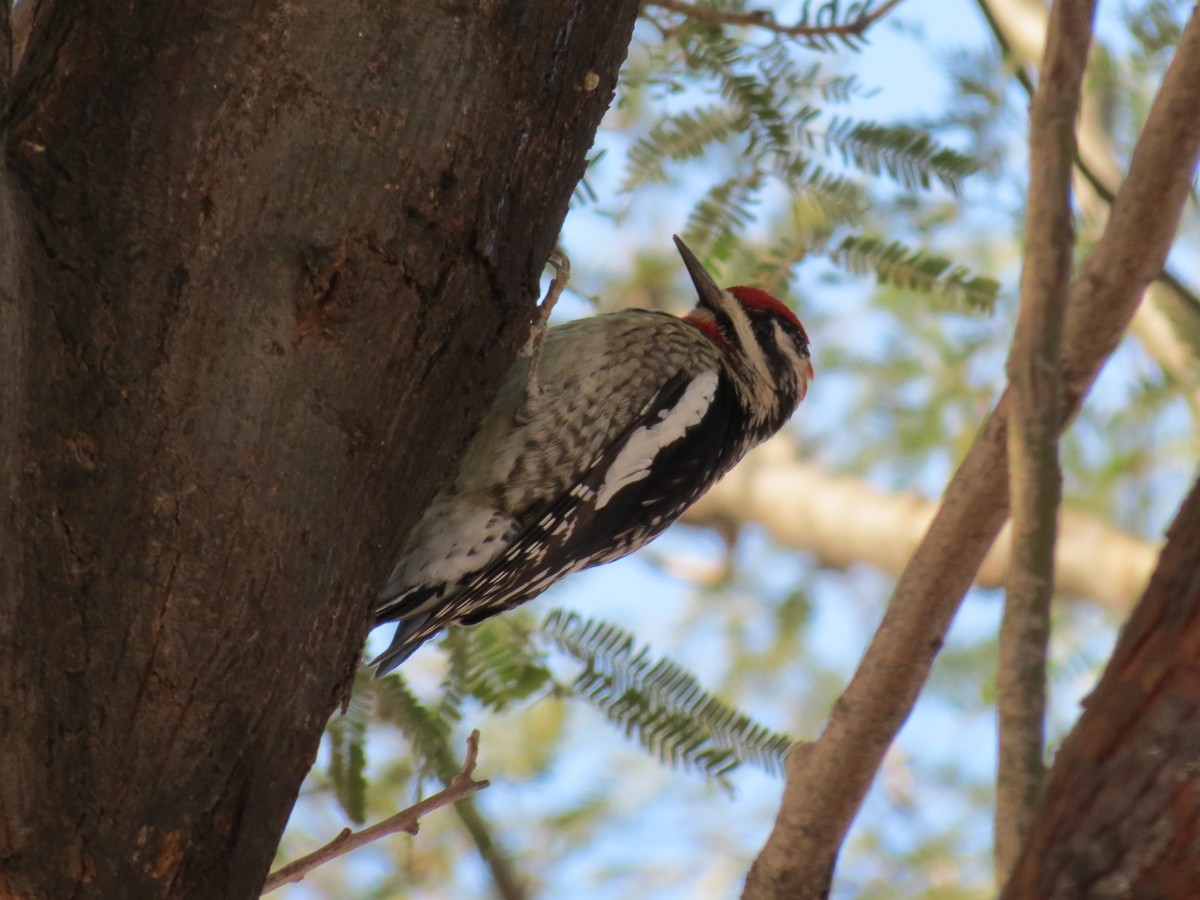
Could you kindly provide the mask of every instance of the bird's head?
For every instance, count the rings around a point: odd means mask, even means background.
[[[755,395],[755,407],[770,411],[768,418],[782,420],[790,416],[805,395],[813,374],[807,335],[796,314],[787,306],[764,290],[746,286],[720,288],[695,255],[679,237],[675,235],[674,240],[698,294],[698,305],[684,317],[712,339],[722,350],[745,382],[744,387]]]

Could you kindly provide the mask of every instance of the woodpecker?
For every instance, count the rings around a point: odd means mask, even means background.
[[[802,402],[813,374],[806,332],[792,310],[763,290],[739,285],[722,291],[683,241],[674,240],[699,297],[696,307],[684,316],[631,308],[549,328],[541,349],[534,390],[527,358],[516,361],[463,458],[454,481],[442,489],[411,534],[375,606],[375,624],[399,621],[391,646],[373,662],[381,676],[404,662],[422,643],[453,623],[474,624],[528,601],[568,574],[623,557],[655,538],[753,447],[778,430]]]

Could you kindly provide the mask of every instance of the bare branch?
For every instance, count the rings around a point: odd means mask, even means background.
[[[1076,151],[1075,132],[1095,8],[1095,0],[1056,0],[1050,12],[1049,36],[1030,116],[1030,167],[1020,305],[1013,344],[1007,366],[1012,402],[1008,440],[1013,531],[1012,557],[999,640],[998,690],[999,750],[995,835],[997,880],[1002,883],[1015,860],[1031,821],[1043,778],[1047,664],[1054,579],[1054,559],[1062,480],[1057,448],[1063,395],[1060,355],[1075,237],[1072,223],[1071,178]]]
[[[745,898],[817,898],[828,890],[838,849],[891,741],[907,717],[924,682],[954,613],[1007,515],[1007,417],[1011,400],[1004,394],[950,483],[931,528],[899,581],[885,617],[849,686],[834,708],[824,732],[803,757],[789,757],[788,779],[775,828],[748,875]],[[1063,348],[1068,415],[1072,415],[1131,319],[1145,287],[1163,267],[1187,196],[1200,145],[1200,18],[1193,12],[1143,129],[1107,227],[1071,288]]]
[[[861,562],[898,577],[936,514],[937,503],[912,492],[886,492],[860,478],[834,472],[818,464],[802,460],[794,437],[784,432],[751,454],[686,512],[680,521],[729,533],[748,521],[761,527],[779,545],[815,553],[822,565],[840,569]],[[1056,593],[1069,597],[1084,598],[1126,615],[1149,580],[1161,545],[1140,539],[1095,516],[1068,507],[1061,511],[1055,565]],[[976,587],[994,588],[1002,586],[1009,567],[1011,541],[1007,532],[1002,532],[973,579]]]
[[[479,809],[474,797],[468,797],[453,805],[453,811],[470,837],[491,875],[496,898],[503,900],[524,900],[529,894],[517,872],[509,854],[497,836],[495,828]],[[418,700],[411,696],[403,699],[403,705],[411,704],[412,715],[404,713],[392,715],[392,720],[414,744],[421,743],[421,755],[436,777],[447,785],[458,773],[458,764],[448,738],[440,729],[423,727],[420,720],[429,716],[431,711],[422,709]],[[373,681],[374,685],[381,687],[386,683],[394,690],[398,687],[400,695],[408,692],[402,675],[398,673],[381,682]]]
[[[683,14],[695,19],[718,24],[761,28],[772,33],[799,39],[819,47],[835,38],[850,43],[857,39],[862,39],[867,30],[898,6],[901,0],[889,0],[875,10],[865,10],[855,18],[841,24],[813,25],[801,23],[787,25],[776,22],[770,10],[753,10],[742,12],[723,10],[679,0],[652,0],[647,4],[672,12]]]
[[[345,829],[325,846],[280,868],[268,877],[262,890],[263,896],[286,884],[298,882],[314,869],[388,835],[404,832],[414,835],[418,833],[420,819],[431,812],[464,799],[489,786],[488,780],[476,781],[472,778],[478,757],[479,731],[475,729],[467,739],[467,753],[461,770],[450,781],[444,789],[410,807],[358,832]]]

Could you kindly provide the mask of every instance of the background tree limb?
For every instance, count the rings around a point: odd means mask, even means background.
[[[759,526],[779,545],[815,554],[822,564],[838,569],[864,563],[897,577],[916,549],[937,512],[938,504],[913,492],[889,492],[877,488],[864,479],[834,472],[819,464],[803,460],[795,438],[785,432],[752,453],[683,515],[686,523],[728,531],[749,523]],[[1056,591],[1061,595],[1089,599],[1112,611],[1127,613],[1150,578],[1160,546],[1140,539],[1096,516],[1069,508],[1061,510],[1055,564]],[[1001,588],[1009,565],[1011,544],[1007,524],[981,564],[973,583],[984,588]]]

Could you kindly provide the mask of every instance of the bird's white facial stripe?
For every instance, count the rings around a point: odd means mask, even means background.
[[[774,334],[776,345],[796,371],[799,390],[799,399],[803,399],[807,388],[807,383],[812,374],[812,368],[810,360],[799,353],[794,340],[777,321],[774,325]]]
[[[596,498],[595,507],[600,510],[623,488],[645,477],[661,449],[682,438],[689,429],[700,423],[715,397],[718,381],[717,372],[706,372],[693,380],[673,408],[661,411],[659,422],[633,430],[606,474],[604,482]]]
[[[750,318],[740,302],[729,291],[723,291],[722,296],[726,315],[735,330],[738,347],[752,370],[766,385],[773,385],[773,378],[765,355],[757,337],[754,333]]]

